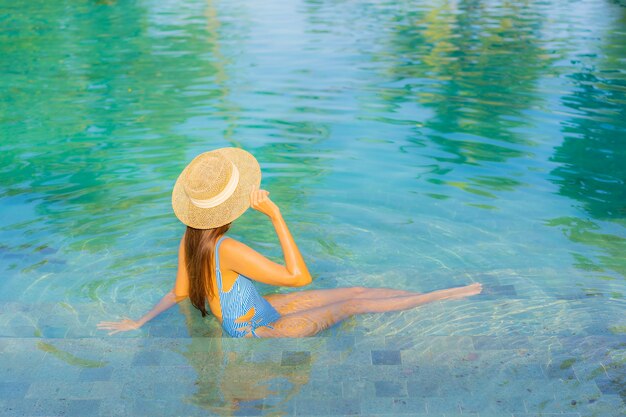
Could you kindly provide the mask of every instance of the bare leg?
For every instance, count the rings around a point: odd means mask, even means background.
[[[377,299],[367,299],[361,298],[339,301],[335,303],[285,315],[271,325],[275,328],[261,327],[255,330],[260,337],[303,337],[312,336],[347,318],[357,314],[396,311],[413,308],[430,302],[447,299],[459,299],[480,293],[483,287],[479,282],[467,286],[435,291],[423,294]]]
[[[370,299],[395,297],[400,296],[417,295],[421,293],[402,290],[386,288],[345,287],[343,288],[316,290],[295,291],[287,294],[272,294],[264,296],[268,301],[281,315],[284,315],[315,308],[345,300],[364,298]]]

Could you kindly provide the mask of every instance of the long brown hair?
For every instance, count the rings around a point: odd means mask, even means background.
[[[206,303],[207,297],[213,298],[217,292],[213,285],[213,279],[215,263],[214,262],[214,251],[215,243],[219,237],[228,231],[233,222],[211,229],[197,229],[187,226],[184,245],[185,245],[186,265],[189,278],[189,297],[192,305],[201,311],[203,317],[207,315]]]

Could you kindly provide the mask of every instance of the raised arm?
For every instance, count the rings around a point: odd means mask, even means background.
[[[227,267],[234,271],[257,281],[272,285],[288,286],[293,287],[308,285],[312,281],[312,277],[279,209],[268,197],[269,192],[264,190],[251,190],[251,207],[265,214],[270,218],[278,236],[284,254],[285,266],[272,261],[248,246],[234,239],[225,239],[220,246],[221,267]]]

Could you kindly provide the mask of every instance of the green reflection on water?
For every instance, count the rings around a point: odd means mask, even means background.
[[[318,286],[365,284],[341,279],[344,271],[368,274],[376,256],[379,269],[431,272],[427,258],[453,272],[514,265],[530,267],[538,244],[550,244],[562,250],[551,265],[575,266],[587,277],[607,281],[624,273],[625,166],[625,77],[621,64],[625,55],[624,8],[599,2],[591,24],[557,2],[422,2],[342,3],[307,0],[292,7],[193,0],[177,7],[150,1],[142,3],[81,1],[66,5],[38,2],[6,5],[0,64],[0,159],[2,226],[2,268],[8,275],[6,295],[25,288],[37,295],[95,300],[114,296],[135,301],[147,289],[168,285],[176,265],[175,248],[182,229],[172,215],[169,200],[172,185],[181,169],[196,153],[220,146],[241,146],[254,152],[263,167],[263,185],[270,190],[319,275]],[[281,253],[273,231],[257,213],[246,213],[231,232],[278,261]],[[508,230],[531,243],[515,258],[507,248],[519,244]],[[445,232],[418,239],[430,223],[441,225]],[[501,242],[489,258],[480,253],[480,243]],[[273,16],[287,23],[276,33]],[[477,249],[457,256],[470,245]]]
[[[607,29],[601,57],[592,61],[593,65],[587,63],[584,54],[579,61],[573,61],[576,71],[567,75],[572,85],[572,91],[562,98],[563,105],[570,109],[571,117],[562,125],[563,141],[555,150],[552,160],[560,164],[551,173],[553,177],[552,181],[558,185],[560,194],[579,202],[582,208],[591,219],[571,218],[557,218],[550,221],[548,225],[561,227],[572,241],[595,247],[600,251],[595,260],[580,253],[574,253],[575,265],[583,270],[601,272],[611,269],[626,278],[626,238],[622,233],[626,222],[626,149],[624,142],[626,127],[626,79],[621,62],[626,54],[626,46],[622,29],[626,23],[626,9],[620,8],[616,17]]]

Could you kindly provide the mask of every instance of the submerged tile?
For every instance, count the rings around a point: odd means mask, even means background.
[[[140,351],[134,355],[133,360],[132,358],[131,366],[146,366],[159,365],[160,359],[162,353],[158,351]]]
[[[375,381],[374,383],[376,395],[378,397],[407,397],[407,388],[405,382],[391,381]]]
[[[23,382],[0,382],[0,399],[22,399],[25,395],[29,388],[32,382],[25,381]]]
[[[326,346],[327,350],[332,351],[336,351],[352,349],[355,344],[355,336],[334,336],[326,338]]]
[[[371,350],[371,356],[372,364],[377,365],[397,365],[401,364],[401,358],[399,350]]]
[[[473,336],[471,337],[475,350],[500,350],[505,349],[504,345],[500,338],[495,336]],[[506,347],[507,348],[511,347]]]
[[[82,417],[86,416],[93,415],[94,410],[98,410],[100,406],[100,400],[90,399],[84,399],[82,400],[71,400],[67,402],[67,406],[66,410],[65,415],[69,417]]]
[[[392,398],[392,405],[391,409],[395,415],[411,413],[411,414],[420,413],[424,413],[427,411],[426,407],[426,403],[423,399],[419,398]]]
[[[281,365],[284,366],[307,365],[311,363],[311,352],[307,351],[283,351],[282,356]]]
[[[460,405],[461,401],[459,398],[451,397],[425,397],[424,399],[428,413],[445,413],[446,415],[449,413],[460,413],[461,411]]]
[[[330,415],[359,415],[361,412],[361,402],[359,398],[340,398],[336,400],[335,399],[331,400],[329,406],[329,411],[328,409]]]
[[[256,399],[254,400],[242,400],[238,401],[236,409],[232,411],[232,416],[259,416],[265,414],[263,409],[264,405],[263,399]]]
[[[330,406],[328,402],[317,399],[297,398],[296,401],[296,415],[329,415]]]
[[[110,367],[88,368],[81,369],[78,379],[80,381],[105,381],[110,380],[113,368],[109,366]]]

